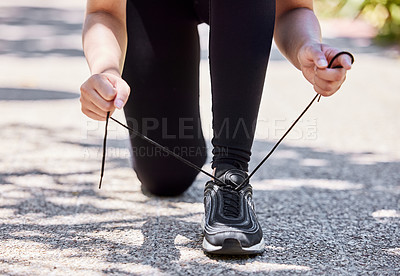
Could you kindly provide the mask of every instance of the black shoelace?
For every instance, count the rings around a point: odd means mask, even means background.
[[[240,202],[241,198],[240,195],[240,191],[235,190],[235,187],[239,185],[239,183],[233,182],[233,186],[232,184],[232,180],[230,180],[229,183],[225,183],[217,185],[220,187],[219,191],[220,191],[223,198],[223,214],[228,217],[238,218],[240,214],[240,210],[241,206]],[[210,184],[216,184],[212,181],[208,181],[206,185]]]
[[[236,218],[240,215],[240,200],[239,193],[238,191],[221,189],[221,191],[223,198],[223,212],[225,216]]]
[[[101,188],[105,165],[106,149],[107,132],[108,124],[109,119],[111,119],[120,125],[129,130],[140,138],[155,146],[159,148],[163,151],[173,156],[177,159],[196,170],[212,178],[215,182],[220,184],[225,185],[222,181],[186,159],[182,157],[165,147],[156,142],[132,128],[122,123],[110,116],[110,112],[108,112],[107,115],[105,127],[105,131],[103,143],[103,152],[102,161],[101,172],[100,176],[99,189]],[[272,154],[288,134],[308,110],[318,97],[318,102],[321,96],[320,94],[316,94],[311,101],[297,118],[278,141],[270,151],[264,158],[256,167],[247,177],[241,184],[234,188],[234,190],[238,191],[242,189],[249,181],[249,180],[258,170]],[[328,68],[341,68],[341,66],[332,67],[335,60],[341,55],[345,54],[350,56],[352,64],[354,63],[354,58],[352,54],[346,51],[342,51],[337,54],[333,57],[329,63]]]

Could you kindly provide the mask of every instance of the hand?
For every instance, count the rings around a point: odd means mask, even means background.
[[[351,70],[352,60],[348,55],[342,55],[337,58],[332,67],[339,66],[344,67],[342,68],[328,69],[328,62],[341,50],[319,43],[312,43],[310,44],[306,44],[299,50],[298,59],[301,66],[301,70],[305,78],[314,86],[314,90],[319,94],[323,96],[330,96],[337,92],[345,80],[347,70]]]
[[[130,88],[126,82],[119,76],[109,73],[93,74],[81,87],[81,95],[80,99],[82,112],[89,117],[95,120],[103,121],[106,120],[106,115],[109,110],[111,115],[114,112],[115,108],[122,109],[128,99],[130,92]]]

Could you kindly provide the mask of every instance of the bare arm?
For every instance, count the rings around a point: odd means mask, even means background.
[[[111,1],[109,0],[88,0],[83,33],[83,47],[90,69],[93,74],[107,72],[120,74],[122,70],[127,41],[126,28],[126,0]]]
[[[82,112],[93,119],[100,120],[104,120],[108,111],[113,112],[116,107],[121,109],[126,102],[130,93],[130,89],[126,82],[122,80],[121,76],[125,55],[127,42],[126,25],[126,0],[88,0],[82,38],[83,38],[83,49],[92,75],[81,87],[81,96]]]
[[[313,1],[281,1],[277,1],[276,27],[274,37],[277,45],[282,53],[300,70],[300,64],[297,55],[301,47],[306,43],[314,42],[319,44],[321,41],[321,32],[319,23],[313,11]],[[297,3],[301,2],[301,6]]]
[[[338,64],[344,68],[340,69],[327,69],[328,63],[339,50],[321,43],[321,31],[319,23],[313,11],[313,0],[302,1],[287,0],[285,1],[277,1],[276,14],[276,24],[274,36],[277,45],[280,50],[293,65],[301,71],[307,80],[313,85],[316,92],[324,96],[329,96],[333,94],[338,90],[345,79],[346,71],[351,69],[351,59],[346,55],[339,56]]]

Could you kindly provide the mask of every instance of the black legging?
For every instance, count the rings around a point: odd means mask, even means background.
[[[123,76],[132,89],[130,98],[125,108],[127,123],[141,132],[185,158],[201,167],[206,159],[206,148],[201,126],[199,110],[199,68],[200,52],[197,25],[203,22],[210,24],[210,61],[212,92],[213,132],[213,168],[233,166],[247,171],[254,135],[256,122],[272,40],[275,15],[275,0],[128,0],[127,11],[128,48],[124,67]],[[134,168],[141,182],[150,192],[160,195],[177,195],[186,190],[194,180],[198,172],[138,138],[131,135]]]

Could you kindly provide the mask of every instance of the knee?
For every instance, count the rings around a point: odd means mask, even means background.
[[[154,195],[161,196],[179,196],[189,188],[195,179],[198,173],[194,169],[190,168],[184,168],[183,170],[177,171],[166,170],[165,168],[160,168],[155,171],[144,171],[136,169],[137,175],[142,185],[142,189]]]
[[[144,189],[152,194],[159,196],[178,196],[187,190],[193,183],[198,173],[195,169],[191,168],[170,156],[163,158],[145,158],[141,160],[134,160],[134,168],[138,177],[141,182]],[[206,159],[204,155],[201,159],[191,160],[191,161],[201,168],[204,164]]]

